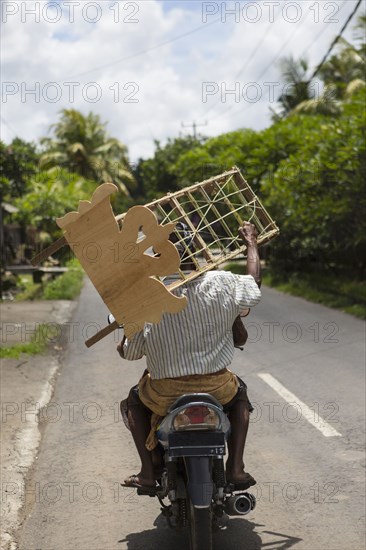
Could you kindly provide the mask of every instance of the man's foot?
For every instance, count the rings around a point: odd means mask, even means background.
[[[121,484],[122,486],[139,488],[144,489],[154,489],[157,485],[156,480],[154,479],[143,478],[140,474],[133,474],[125,479],[123,484]]]
[[[238,490],[245,490],[252,486],[256,484],[256,480],[248,473],[246,472],[242,472],[235,474],[231,474],[227,472],[227,482],[230,484],[234,485],[235,489]]]

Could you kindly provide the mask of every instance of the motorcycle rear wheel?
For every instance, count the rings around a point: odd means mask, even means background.
[[[190,550],[212,550],[212,507],[199,509],[194,507],[190,500],[189,502],[189,532]]]

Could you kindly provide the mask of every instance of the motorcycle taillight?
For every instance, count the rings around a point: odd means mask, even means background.
[[[200,405],[196,406],[192,406],[185,409],[185,415],[188,417],[192,424],[195,424],[202,423],[205,421],[205,417],[209,414],[209,411],[208,407],[203,406]]]
[[[176,430],[184,430],[191,429],[189,430],[206,429],[215,429],[219,427],[220,420],[216,412],[209,407],[202,405],[192,405],[179,412],[174,419],[173,425]]]

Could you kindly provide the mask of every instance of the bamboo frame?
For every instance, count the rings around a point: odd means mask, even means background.
[[[256,226],[258,233],[257,241],[259,246],[264,245],[278,235],[279,229],[235,165],[231,170],[173,193],[169,193],[165,196],[145,205],[154,212],[162,224],[170,222],[182,222],[186,224],[192,235],[195,246],[195,251],[187,251],[185,258],[194,264],[196,269],[189,274],[178,271],[179,279],[167,287],[170,291],[210,270],[215,269],[222,264],[246,252],[246,247],[238,237],[238,228],[246,221],[250,221]],[[185,246],[185,242],[180,233],[176,232],[178,242]],[[121,214],[115,217],[122,225],[125,214]]]

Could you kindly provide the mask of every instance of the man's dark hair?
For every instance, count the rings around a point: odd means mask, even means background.
[[[182,262],[189,257],[190,253],[195,252],[194,239],[194,234],[185,223],[179,221],[176,225],[174,232],[170,234],[169,240],[175,245],[179,253]]]

